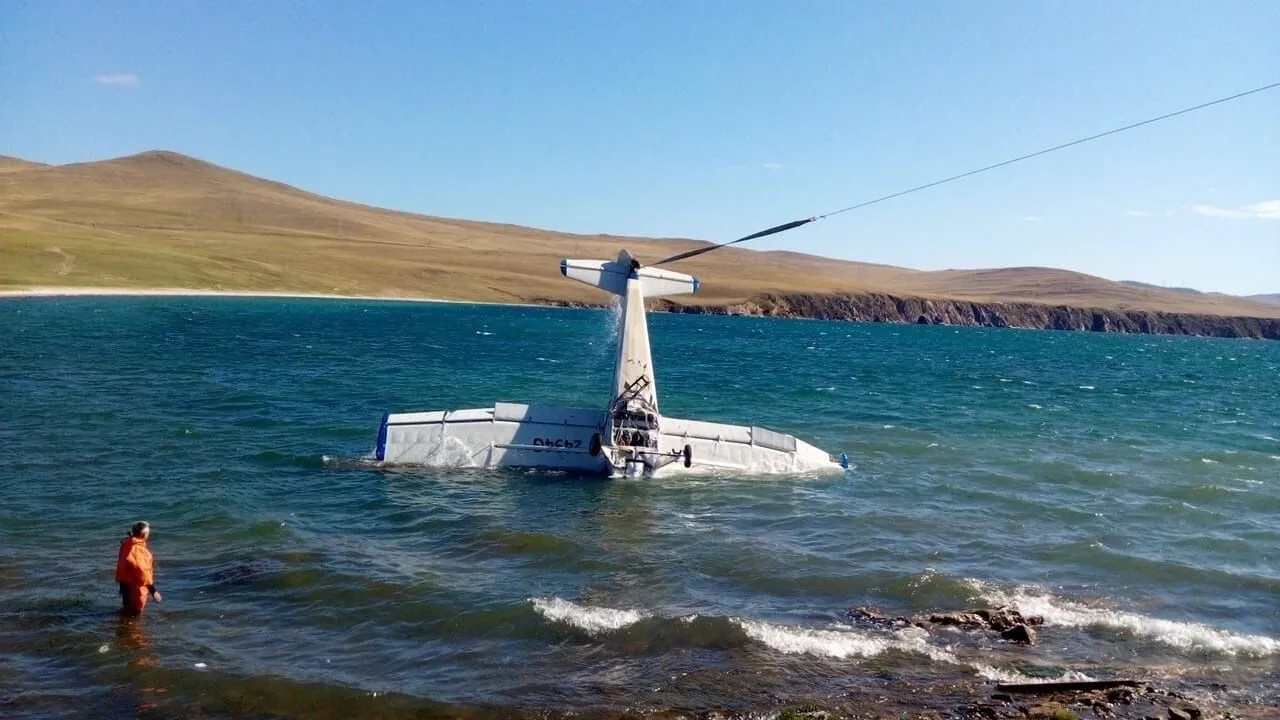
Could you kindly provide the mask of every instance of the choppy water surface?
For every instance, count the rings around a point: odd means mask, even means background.
[[[366,464],[381,412],[485,406],[496,400],[601,406],[607,399],[613,317],[605,312],[447,305],[239,299],[85,298],[0,301],[0,717],[133,717],[141,706],[203,716],[422,716],[454,705],[495,711],[678,708],[756,709],[833,696],[848,688],[941,679],[1143,675],[1221,679],[1229,691],[1256,698],[1277,692],[1280,630],[1280,343],[658,315],[650,317],[664,411],[676,416],[765,425],[848,455],[857,467],[846,476],[608,481],[537,472],[379,470]],[[851,624],[844,610],[867,603],[904,616],[999,601],[1045,617],[1040,645],[1025,649],[985,635],[878,630]],[[163,602],[136,624],[118,621],[111,575],[117,541],[139,517],[152,521]]]

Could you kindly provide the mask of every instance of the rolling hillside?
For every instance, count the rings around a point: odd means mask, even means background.
[[[508,225],[416,215],[335,200],[171,152],[155,151],[111,160],[56,166],[0,157],[0,289],[52,286],[258,290],[520,302],[524,301],[601,302],[599,292],[561,278],[558,267],[562,257],[607,258],[625,246],[644,261],[705,244],[691,240],[578,235]],[[881,293],[895,296],[985,302],[1013,302],[1233,316],[1280,317],[1280,306],[1217,294],[1195,294],[1118,282],[1049,267],[926,272],[888,266],[832,260],[798,253],[730,248],[679,264],[679,270],[702,276],[703,290],[696,301],[703,304],[739,303],[762,293],[796,294]]]

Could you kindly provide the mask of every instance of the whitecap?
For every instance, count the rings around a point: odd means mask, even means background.
[[[1077,388],[1083,390],[1095,390],[1096,388],[1095,386],[1091,385],[1081,385]]]
[[[875,657],[889,651],[895,651],[922,655],[936,662],[969,667],[979,676],[985,679],[1007,682],[1024,682],[1032,679],[1014,670],[998,668],[984,663],[973,663],[965,661],[946,648],[933,645],[928,642],[928,633],[919,628],[910,627],[895,631],[890,634],[868,633],[840,623],[833,624],[832,629],[816,629],[786,626],[735,618],[731,621],[741,628],[750,638],[784,654],[805,655],[843,660]],[[1059,680],[1081,680],[1092,679],[1079,673],[1069,672]]]
[[[485,336],[490,336],[494,334],[492,332],[482,331],[476,331],[475,334]]]
[[[1034,409],[1038,410],[1043,409],[1041,405],[1035,404],[1028,404],[1028,408]]]
[[[1119,610],[1093,607],[1021,587],[1011,593],[979,580],[970,579],[965,581],[984,601],[996,604],[1011,604],[1024,614],[1043,616],[1046,625],[1081,628],[1101,628],[1124,632],[1134,636],[1152,640],[1183,651],[1212,652],[1230,656],[1241,655],[1258,657],[1280,655],[1280,639],[1261,635],[1249,635],[1216,628],[1199,623],[1167,620]]]
[[[930,645],[926,640],[927,634],[919,628],[909,628],[885,635],[867,633],[851,630],[827,630],[785,626],[762,622],[736,619],[732,621],[741,628],[750,638],[784,654],[803,654],[838,659],[875,657],[889,650],[896,650],[924,655],[936,661],[962,665],[959,659],[947,650]]]
[[[559,363],[560,361],[559,360],[544,358],[546,357],[537,357],[536,360],[541,361],[553,363]]]
[[[1214,460],[1210,458],[1204,458],[1200,458],[1202,463],[1209,464],[1218,464],[1218,461]]]
[[[579,605],[557,597],[528,599],[536,611],[549,621],[565,623],[581,629],[594,636],[600,634],[620,629],[644,619],[649,614],[639,611]]]

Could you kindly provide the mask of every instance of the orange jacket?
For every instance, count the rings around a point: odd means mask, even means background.
[[[148,587],[154,585],[154,567],[152,553],[146,548],[146,541],[129,535],[121,541],[115,574],[116,582],[124,585]]]

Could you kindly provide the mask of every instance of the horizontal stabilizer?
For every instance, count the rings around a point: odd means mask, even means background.
[[[563,275],[620,296],[626,294],[627,280],[633,277],[640,280],[644,296],[650,298],[696,293],[700,284],[697,278],[686,274],[649,267],[640,267],[624,249],[615,261],[562,259],[561,270]]]

